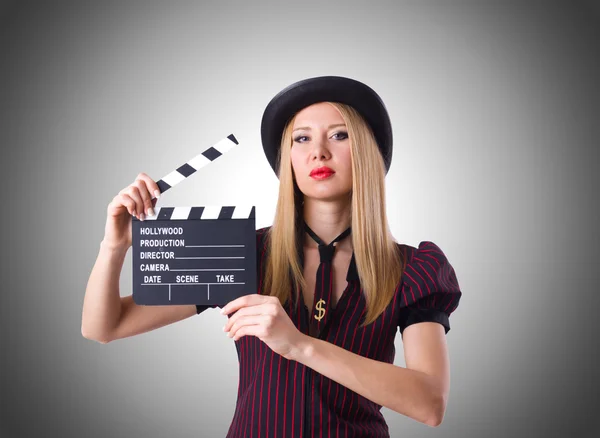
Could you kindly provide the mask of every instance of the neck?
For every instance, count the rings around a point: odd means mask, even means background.
[[[305,198],[303,213],[303,219],[313,232],[326,243],[328,244],[351,226],[351,205],[348,201],[341,202],[316,200],[309,198]],[[351,234],[335,244],[336,248],[340,250],[352,250],[352,240]],[[304,246],[316,248],[318,245],[308,233],[304,233]]]

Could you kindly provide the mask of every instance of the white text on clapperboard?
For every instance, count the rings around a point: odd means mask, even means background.
[[[179,239],[140,239],[140,248],[185,247],[185,238]],[[140,230],[140,235],[176,235],[183,236],[184,232],[183,227],[151,228],[142,228]],[[174,260],[176,257],[174,251],[142,251],[140,254],[140,259],[169,259]],[[169,263],[143,263],[139,266],[141,271],[151,271],[155,272],[162,271],[170,271]],[[174,278],[176,283],[198,283],[198,275],[178,275]],[[162,283],[161,275],[144,275],[144,284]],[[216,275],[216,281],[220,283],[231,283],[235,282],[234,275]]]

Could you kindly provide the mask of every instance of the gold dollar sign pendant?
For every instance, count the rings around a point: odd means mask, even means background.
[[[314,315],[314,318],[319,321],[323,318],[326,312],[325,308],[322,306],[325,305],[325,301],[322,299],[320,299],[315,306],[319,313],[318,315]]]

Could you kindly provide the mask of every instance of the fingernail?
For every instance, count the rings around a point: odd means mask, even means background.
[[[226,329],[225,331],[226,327],[227,326],[223,326],[223,330],[225,333]]]
[[[155,189],[154,194],[157,200],[158,199],[160,198],[160,193],[157,189],[156,191]]]
[[[151,208],[149,208],[147,212],[149,217],[154,216],[154,210]]]
[[[140,216],[140,220],[143,221],[144,221],[145,217],[144,213],[141,213]]]

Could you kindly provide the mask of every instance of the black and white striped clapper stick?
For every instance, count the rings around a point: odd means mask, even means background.
[[[256,292],[257,273],[255,207],[250,205],[226,206],[155,207],[155,214],[142,221],[132,216],[133,298],[136,304],[149,305],[198,304],[213,307],[222,306],[235,298]],[[220,142],[202,154],[209,162],[197,157],[186,164],[195,170],[189,171],[183,166],[176,170],[182,176],[176,178],[172,173],[162,180],[170,188],[202,166],[220,156],[227,148],[227,144]],[[226,141],[237,144],[232,135]],[[214,148],[216,152],[207,152]]]
[[[157,181],[161,194],[178,184],[198,170],[215,160],[234,147],[239,144],[237,140],[233,134],[231,134],[196,156],[161,179]],[[156,198],[153,194],[152,199]]]

